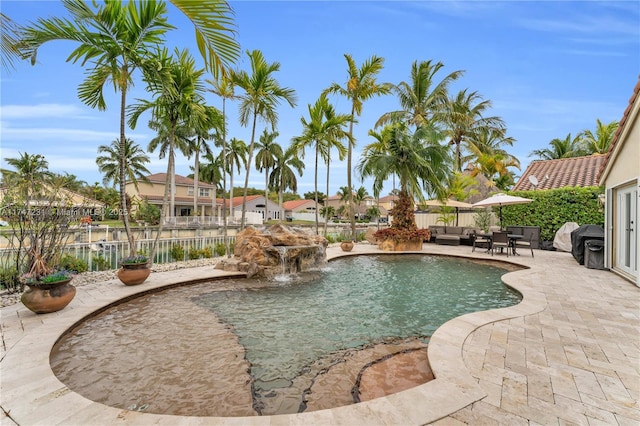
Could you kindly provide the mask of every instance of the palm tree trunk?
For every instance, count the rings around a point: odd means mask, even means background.
[[[315,220],[316,234],[319,235],[319,227],[318,206],[318,160],[319,154],[318,149],[319,151],[318,141],[316,141],[315,164],[314,188],[315,192]]]
[[[247,167],[246,172],[244,186],[243,200],[242,207],[241,223],[240,225],[243,230],[245,226],[246,206],[246,201],[248,189],[248,183],[250,172],[253,156],[254,145],[255,131],[257,119],[257,112],[254,111],[253,118],[252,132],[250,145],[248,155]]]
[[[170,185],[170,217],[176,217],[175,210],[175,155],[173,142],[170,142],[169,155],[169,164],[171,165],[170,178],[171,178]]]
[[[352,105],[351,117],[349,133],[350,136],[348,144],[347,163],[347,185],[349,193],[348,195],[349,203],[349,211],[351,226],[351,237],[354,242],[356,239],[356,232],[355,217],[353,208],[354,200],[353,196],[352,177],[352,155],[353,147],[352,149],[353,139],[353,124],[355,112],[355,107],[356,106]]]
[[[265,202],[264,219],[267,220],[268,218],[268,207],[267,209],[268,203],[269,189],[268,182],[269,170],[269,166],[265,167]]]
[[[195,160],[194,169],[194,202],[193,206],[194,208],[193,215],[196,219],[198,216],[198,208],[199,186],[199,159],[200,145],[201,141],[199,137],[198,138],[194,159]]]
[[[170,154],[168,161],[167,169],[167,173],[165,179],[165,190],[163,195],[163,199],[161,211],[160,222],[158,229],[157,234],[154,240],[151,251],[149,257],[149,267],[152,267],[157,247],[160,236],[163,232],[166,215],[166,206],[168,201],[169,195],[170,181],[171,171],[174,166],[173,162],[173,158]],[[169,138],[172,138],[171,133]]]
[[[119,153],[119,175],[120,209],[129,247],[129,256],[133,256],[137,253],[135,240],[129,224],[129,217],[127,209],[126,196],[125,168],[126,164],[125,151],[125,128],[126,106],[126,90],[122,89],[121,92],[120,119],[120,130]]]
[[[329,183],[330,161],[330,147],[329,150],[327,157],[327,166],[326,187],[326,191],[327,191],[326,195],[327,199],[325,201],[325,212],[327,212],[328,204],[327,206],[329,194]],[[324,235],[326,239],[327,232],[328,220],[328,216],[326,213],[325,215],[324,230]]]

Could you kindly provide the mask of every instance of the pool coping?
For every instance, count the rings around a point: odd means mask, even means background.
[[[87,424],[99,419],[106,423],[143,424],[274,425],[351,424],[355,421],[371,424],[423,424],[437,421],[485,397],[486,393],[466,368],[463,359],[463,345],[468,336],[479,327],[494,322],[539,312],[547,306],[545,296],[528,287],[522,278],[531,274],[531,269],[509,272],[502,277],[505,283],[523,294],[523,302],[510,307],[468,314],[453,319],[439,327],[430,339],[427,355],[436,379],[411,389],[373,400],[336,408],[296,414],[248,417],[196,417],[165,415],[130,411],[111,407],[89,400],[69,389],[54,376],[49,364],[49,355],[55,343],[64,332],[87,316],[115,302],[141,293],[175,284],[177,276],[183,282],[239,275],[207,267],[153,274],[143,285],[130,287],[124,286],[115,280],[96,285],[78,287],[78,295],[66,309],[57,313],[36,316],[23,307],[15,309],[15,314],[21,317],[34,317],[33,328],[25,331],[19,341],[9,348],[0,363],[1,390],[0,403],[9,416],[3,416],[3,420],[12,419],[18,424]],[[327,259],[350,255],[385,253],[370,245],[358,245],[356,252],[344,253],[339,248],[328,248]],[[420,254],[435,254],[489,260],[486,255],[476,254],[438,253],[429,249],[431,245],[425,245]],[[526,263],[514,258],[509,262],[528,267]]]

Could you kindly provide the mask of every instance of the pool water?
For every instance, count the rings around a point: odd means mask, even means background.
[[[51,355],[52,368],[57,377],[71,389],[92,400],[115,407],[164,414],[200,416],[241,416],[261,414],[285,414],[303,409],[303,391],[310,388],[318,372],[341,358],[376,344],[414,338],[425,340],[444,322],[466,313],[514,305],[520,302],[521,295],[500,283],[504,269],[463,259],[420,255],[377,255],[349,257],[332,261],[323,269],[300,275],[295,279],[264,282],[253,280],[230,279],[179,287],[149,294],[112,307],[80,324],[57,343]]]
[[[361,346],[386,339],[416,337],[428,338],[441,325],[448,320],[467,313],[516,304],[521,300],[520,294],[500,283],[505,270],[460,259],[418,255],[356,256],[333,261],[321,271],[317,279],[299,284],[294,281],[279,286],[243,291],[214,292],[194,298],[194,302],[210,309],[224,322],[232,325],[242,344],[246,349],[257,391],[263,391],[282,386],[283,380],[290,381],[304,368],[318,358],[334,351]]]

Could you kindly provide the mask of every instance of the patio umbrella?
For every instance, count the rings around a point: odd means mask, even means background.
[[[443,200],[443,201],[437,199],[433,199],[425,202],[422,204],[429,206],[440,206],[455,207],[456,215],[456,226],[458,226],[458,212],[459,208],[473,208],[472,204],[450,199]]]
[[[502,215],[502,206],[505,205],[521,204],[528,203],[532,202],[533,200],[521,197],[508,195],[503,193],[497,193],[485,199],[480,201],[473,204],[473,207],[499,206],[500,227],[502,227],[503,220]]]

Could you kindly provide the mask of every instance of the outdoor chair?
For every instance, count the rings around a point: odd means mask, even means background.
[[[510,242],[508,237],[508,233],[505,231],[501,231],[497,232],[493,232],[491,248],[492,256],[497,248],[504,249],[502,248],[506,249],[507,258],[509,256]]]
[[[527,248],[531,250],[531,254],[533,258],[534,257],[533,246],[532,242],[533,238],[533,234],[529,235],[529,240],[516,240],[514,243],[514,254],[517,250],[517,248]]]
[[[487,253],[491,248],[491,239],[489,235],[479,235],[476,233],[473,234],[472,252],[474,252],[476,247],[482,248],[486,249]]]

